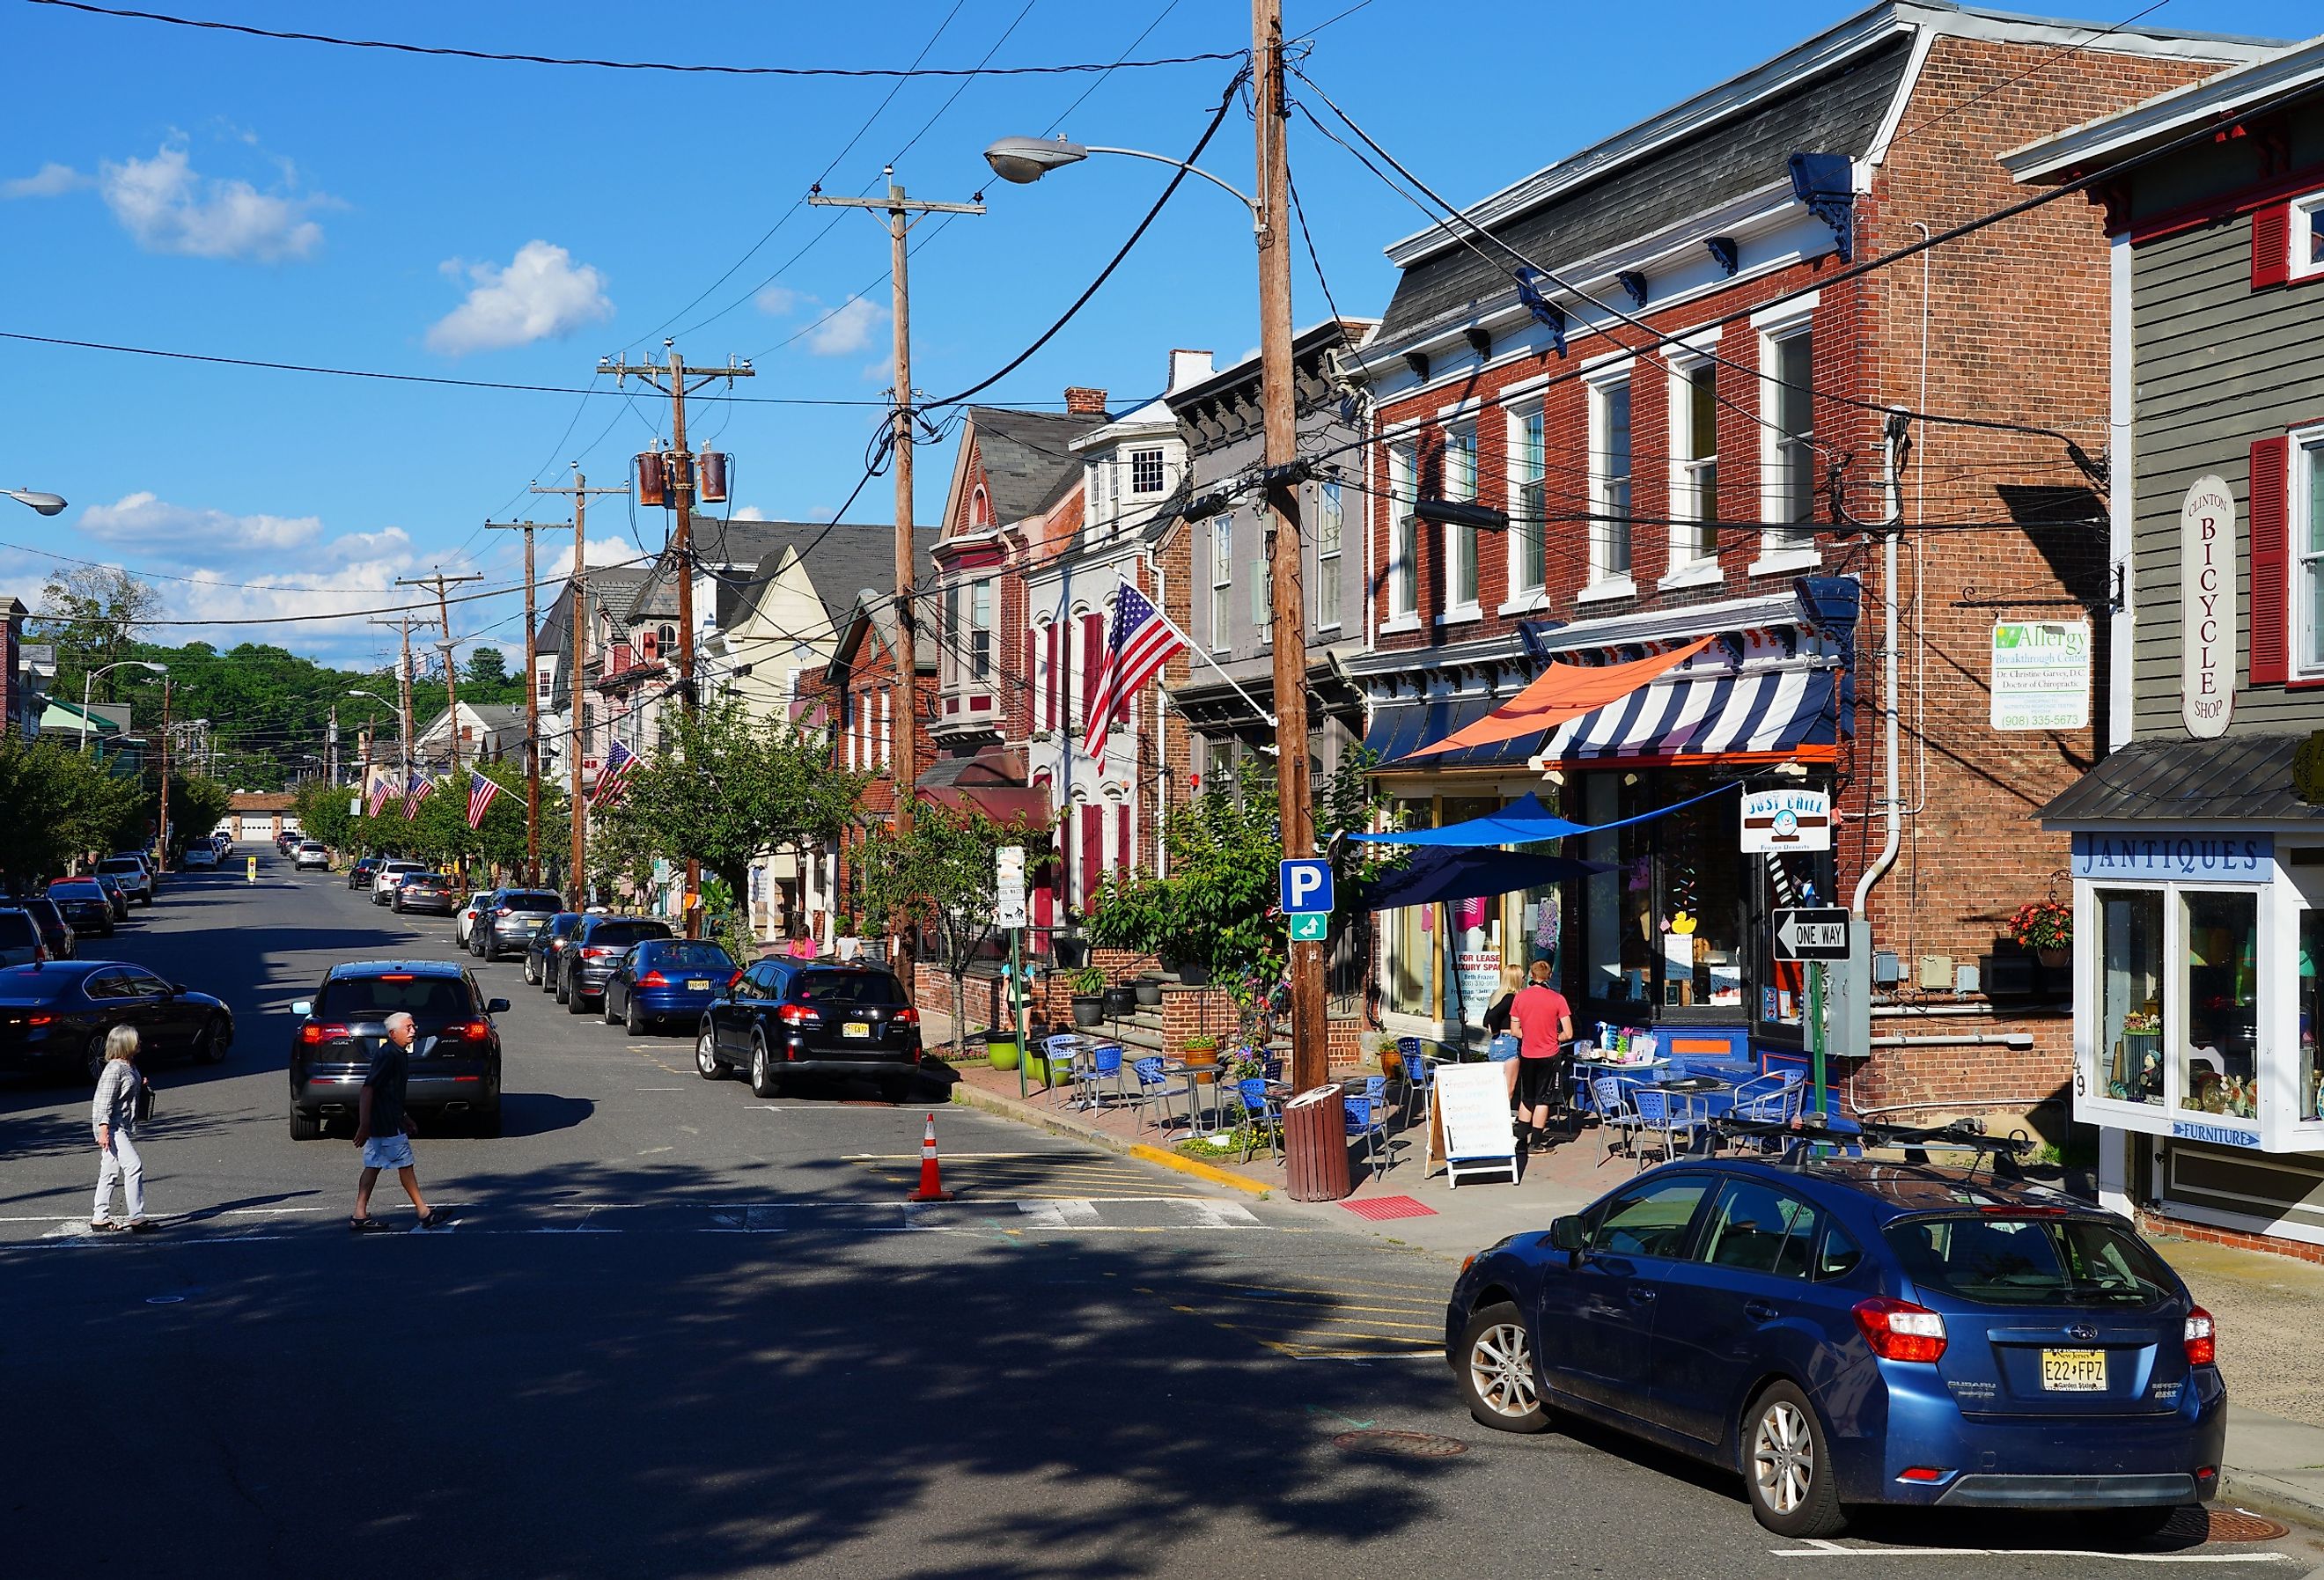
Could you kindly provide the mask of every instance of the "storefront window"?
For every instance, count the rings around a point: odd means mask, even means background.
[[[2100,1076],[2107,1097],[2159,1105],[2163,1102],[2163,896],[2154,892],[2100,891],[2098,897],[2100,928]]]
[[[1650,825],[1634,825],[1586,836],[1584,859],[1611,866],[1614,870],[1591,875],[1584,882],[1584,997],[1627,1012],[1634,1008],[1642,1013],[1651,1007],[1652,972],[1646,945],[1652,924],[1648,908],[1651,884]],[[1593,824],[1613,822],[1624,816],[1619,775],[1592,774],[1582,780],[1583,822]]]
[[[1432,906],[1406,906],[1394,910],[1388,1008],[1398,1013],[1434,1016],[1438,1012],[1434,998],[1436,907]],[[1422,828],[1434,826],[1433,804],[1425,799],[1398,802],[1401,827]]]
[[[1570,921],[1582,929],[1574,947],[1578,968],[1564,979],[1601,1011],[1646,1020],[1692,1010],[1702,1020],[1722,1012],[1740,1017],[1750,1010],[1746,887],[1751,869],[1737,849],[1736,805],[1730,797],[1714,796],[1664,816],[1584,838],[1581,855],[1616,869],[1584,880]],[[1632,818],[1705,795],[1718,781],[1703,772],[1655,771],[1585,775],[1578,783],[1578,820],[1596,824]],[[1803,861],[1801,883],[1814,883],[1821,857]],[[1796,1021],[1795,993],[1783,997]]]
[[[2319,1089],[2318,1030],[2324,1022],[2324,993],[2319,993],[2319,961],[2324,959],[2324,912],[2305,909],[2301,915],[2298,997],[2297,1001],[2299,1050],[2295,1118],[2305,1123],[2324,1119],[2324,1089]]]
[[[2186,1036],[2181,1076],[2180,1105],[2185,1109],[2248,1119],[2256,1119],[2257,897],[2249,893],[2190,893],[2185,896]]]
[[[1739,902],[1740,866],[1736,855],[1735,807],[1730,798],[1714,796],[1646,827],[1656,830],[1658,844],[1656,885],[1659,913],[1655,921],[1663,958],[1662,1003],[1667,1006],[1740,1006],[1743,995],[1742,907]],[[1664,794],[1683,799],[1711,788],[1708,783],[1667,783]]]

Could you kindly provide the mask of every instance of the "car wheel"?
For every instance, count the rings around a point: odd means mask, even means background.
[[[697,1073],[705,1081],[717,1081],[724,1075],[724,1068],[716,1057],[714,1035],[710,1029],[706,1027],[697,1033],[696,1056]]]
[[[638,1038],[646,1035],[647,1026],[632,994],[625,1008],[622,1022],[625,1032],[632,1038]]]
[[[503,1132],[503,1117],[502,1105],[496,1104],[486,1110],[481,1111],[475,1115],[475,1131],[478,1136],[488,1139],[500,1138]]]
[[[609,1025],[621,1023],[621,1019],[615,1013],[609,986],[601,998],[601,1012],[604,1021]]]
[[[88,1076],[92,1086],[101,1079],[106,1060],[106,1047],[108,1033],[101,1030],[92,1037],[87,1048],[85,1060]]]
[[[322,1114],[304,1112],[293,1103],[289,1111],[290,1137],[296,1142],[320,1140],[326,1132],[326,1120]]]
[[[1458,1367],[1460,1387],[1473,1419],[1489,1428],[1515,1433],[1537,1433],[1547,1429],[1551,1421],[1542,1402],[1532,1336],[1522,1312],[1513,1303],[1502,1302],[1480,1308],[1471,1316],[1460,1338]]]
[[[750,1084],[753,1095],[762,1099],[771,1099],[779,1095],[779,1085],[771,1067],[770,1056],[762,1037],[754,1036],[750,1068]]]
[[[227,1053],[227,1042],[221,1034],[222,1023],[214,1018],[202,1028],[193,1046],[192,1055],[197,1063],[216,1064],[223,1061]]]
[[[553,996],[558,1003],[570,1003],[569,979],[565,973],[559,972],[552,986]]]
[[[576,977],[568,979],[564,997],[569,1014],[576,1016],[586,1014],[588,1011],[584,991]]]
[[[522,963],[521,970],[524,982],[529,984],[537,984],[540,980],[539,972],[533,958],[529,953]]]
[[[1758,1395],[1747,1413],[1742,1468],[1748,1499],[1759,1524],[1788,1538],[1824,1538],[1838,1534],[1848,1523],[1839,1501],[1826,1437],[1814,1408],[1803,1391],[1790,1381],[1776,1381]]]

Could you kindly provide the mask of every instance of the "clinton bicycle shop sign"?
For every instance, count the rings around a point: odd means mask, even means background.
[[[2217,475],[2205,475],[2191,485],[2181,505],[2181,542],[2182,721],[2190,736],[2208,739],[2223,735],[2231,719],[2237,641],[2236,500],[2227,484]]]

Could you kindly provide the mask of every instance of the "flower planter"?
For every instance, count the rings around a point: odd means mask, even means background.
[[[1141,976],[1132,984],[1137,1004],[1143,1007],[1157,1007],[1161,1001],[1162,982],[1157,977]]]
[[[1210,985],[1211,973],[1208,964],[1194,961],[1179,961],[1175,963],[1169,963],[1179,982],[1184,985],[1198,987]]]
[[[991,1068],[1000,1071],[1016,1069],[1021,1054],[1015,1038],[989,1034],[985,1042],[986,1059]]]
[[[1105,1000],[1102,994],[1076,994],[1072,996],[1072,1012],[1074,1024],[1078,1027],[1089,1028],[1098,1026],[1104,1018]]]
[[[1102,994],[1105,1015],[1117,1019],[1133,1014],[1139,1002],[1134,986],[1127,984],[1108,986]]]
[[[2063,969],[2070,963],[2071,952],[2070,948],[2040,948],[2035,951],[2036,958],[2043,968],[2049,970]]]

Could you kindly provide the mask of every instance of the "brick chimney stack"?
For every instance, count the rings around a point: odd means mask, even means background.
[[[1107,411],[1106,402],[1107,393],[1106,390],[1068,385],[1064,392],[1067,414],[1080,415],[1105,415]]]

